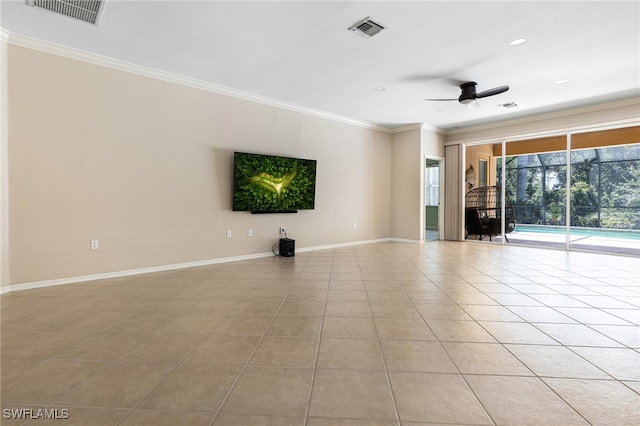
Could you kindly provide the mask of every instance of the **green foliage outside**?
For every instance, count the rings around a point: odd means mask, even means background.
[[[257,211],[310,209],[314,208],[316,162],[312,160],[307,160],[242,153],[235,153],[235,159],[233,201],[234,210]]]
[[[640,149],[640,144],[620,147],[598,149],[599,158],[591,157],[583,160],[576,154],[580,160],[572,164],[570,188],[571,204],[571,226],[619,229],[640,229]],[[566,225],[566,164],[558,164],[560,156],[547,154],[550,165],[543,166],[534,156],[508,157],[506,161],[506,190],[515,210],[517,224]],[[499,159],[497,169],[498,185],[501,185],[501,162]]]

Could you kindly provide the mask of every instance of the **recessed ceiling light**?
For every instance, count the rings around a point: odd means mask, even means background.
[[[556,86],[557,85],[561,85],[566,84],[570,82],[570,80],[566,79],[563,79],[555,81]]]
[[[381,92],[387,90],[385,89],[387,88],[383,87],[379,86],[381,87],[376,87],[375,90]]]
[[[519,46],[524,44],[528,42],[529,41],[525,38],[519,38],[510,42],[510,45],[513,46]]]

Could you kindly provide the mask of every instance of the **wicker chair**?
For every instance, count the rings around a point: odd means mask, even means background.
[[[465,219],[466,237],[475,236],[481,241],[484,236],[488,236],[491,242],[492,236],[496,236],[501,234],[501,214],[502,210],[501,201],[501,188],[497,186],[488,186],[471,189],[467,193],[465,199]],[[513,208],[508,197],[505,208],[505,233],[511,233],[515,228],[515,216]],[[508,242],[506,235],[504,239]]]

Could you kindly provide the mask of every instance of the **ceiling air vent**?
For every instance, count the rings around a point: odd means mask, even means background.
[[[385,27],[367,17],[350,27],[349,30],[362,36],[366,38],[370,38],[385,29]]]
[[[26,0],[26,5],[47,10],[87,22],[97,26],[106,0]]]

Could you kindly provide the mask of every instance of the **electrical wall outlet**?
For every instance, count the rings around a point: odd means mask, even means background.
[[[281,226],[280,229],[280,234],[286,234],[286,230],[284,226]]]
[[[252,237],[253,236],[253,232],[252,228],[249,228],[247,234],[248,237]]]
[[[227,231],[226,229],[226,238],[231,238],[232,236],[232,232],[229,228]]]
[[[99,248],[99,240],[91,240],[90,242],[90,246],[91,250],[98,250]]]
[[[354,221],[353,224],[353,228],[356,229],[357,227],[357,222]]]

